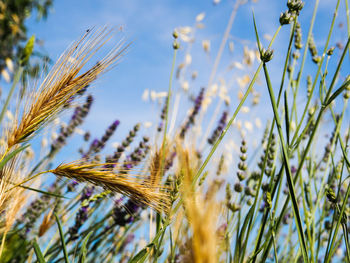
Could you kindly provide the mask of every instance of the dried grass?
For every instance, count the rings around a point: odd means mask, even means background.
[[[154,152],[152,155],[150,159],[149,171],[150,175],[150,180],[152,184],[157,185],[161,181],[165,171],[166,161],[168,160],[170,151],[169,146],[172,144],[168,142],[164,147],[157,148],[156,146]]]
[[[182,150],[179,160],[180,162],[181,172],[183,176],[183,182],[181,186],[181,192],[183,197],[185,212],[192,234],[192,236],[184,243],[184,247],[188,248],[182,251],[184,253],[182,258],[184,262],[209,263],[213,263],[218,262],[218,248],[219,242],[217,234],[218,220],[218,216],[220,213],[220,206],[216,199],[216,193],[220,185],[214,184],[210,187],[206,194],[194,190],[192,183],[196,169],[197,169],[195,153],[192,150],[192,153],[186,150]]]
[[[48,212],[49,213],[45,215],[39,228],[39,232],[38,235],[39,237],[43,236],[54,223],[55,221],[55,219],[53,215],[53,209],[52,209]]]
[[[0,223],[0,233],[2,236],[0,251],[0,258],[4,247],[6,236],[21,213],[21,209],[26,205],[30,197],[33,193],[27,191],[23,188],[12,189],[12,184],[23,180],[24,176],[23,170],[18,169],[19,165],[18,164],[19,159],[17,155],[16,157],[10,160],[0,171],[0,214],[2,215]]]

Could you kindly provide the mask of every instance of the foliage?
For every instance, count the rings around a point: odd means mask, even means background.
[[[41,59],[39,60],[31,62],[23,60],[23,56],[27,53],[23,44],[28,40],[26,22],[30,15],[36,11],[38,19],[46,18],[48,14],[49,9],[52,5],[52,0],[0,0],[0,71],[5,78],[9,72],[4,72],[5,69],[11,71],[13,67],[17,67],[19,63],[25,66],[26,75],[35,76],[37,75],[42,65],[38,62],[42,60],[43,64],[49,61],[48,57],[37,51],[35,55]]]

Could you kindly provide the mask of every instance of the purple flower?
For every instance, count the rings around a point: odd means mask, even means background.
[[[68,232],[70,236],[69,239],[70,240],[74,240],[78,238],[79,236],[78,234],[79,230],[83,224],[87,221],[88,217],[89,204],[85,206],[82,206],[78,211],[76,215],[75,222],[73,226],[69,228]],[[94,189],[93,185],[92,187],[85,187],[81,196],[80,201],[82,202],[89,199],[92,196]]]
[[[228,112],[226,111],[224,111],[219,121],[218,125],[214,131],[213,132],[211,136],[208,140],[209,145],[210,144],[214,144],[219,136],[220,136],[222,132],[226,125],[227,115],[228,117]]]
[[[119,120],[116,120],[109,126],[100,140],[96,139],[94,139],[90,146],[88,150],[84,155],[85,156],[83,157],[88,159],[90,156],[100,152],[104,147],[106,143],[111,137],[114,133],[120,122]]]
[[[134,222],[139,215],[141,211],[141,206],[136,203],[131,199],[129,199],[123,207],[122,203],[120,198],[115,204],[114,208],[113,209],[113,218],[115,223],[119,226],[124,226],[133,222]]]
[[[190,115],[187,121],[183,126],[180,132],[180,136],[183,140],[184,138],[186,133],[190,127],[190,126],[194,124],[196,115],[198,114],[201,107],[204,95],[204,88],[201,88],[199,95],[197,96],[195,100],[195,104],[191,114]]]
[[[66,127],[62,127],[60,133],[57,138],[53,143],[51,146],[51,154],[52,154],[62,148],[66,143],[66,139],[72,135],[76,127],[82,124],[84,119],[88,114],[92,103],[93,102],[93,98],[91,95],[87,97],[86,101],[81,108],[80,106],[79,106],[75,108],[74,112],[67,126]]]

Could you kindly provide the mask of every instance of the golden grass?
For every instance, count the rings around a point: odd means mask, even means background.
[[[183,256],[182,258],[184,262],[209,263],[213,263],[218,262],[219,252],[218,254],[219,241],[217,233],[220,210],[220,206],[216,199],[216,194],[220,186],[220,184],[215,183],[211,184],[208,190],[205,194],[200,191],[196,191],[192,184],[193,179],[197,168],[195,153],[183,149],[180,154],[179,160],[181,169],[181,173],[183,177],[182,183],[180,188],[184,203],[185,214],[192,234],[184,244]],[[181,150],[179,146],[177,150]]]
[[[162,158],[164,158],[161,153],[157,148],[151,158],[149,169],[150,173],[150,180],[152,184],[158,184],[161,179],[162,174],[161,170],[162,162]]]
[[[28,139],[44,125],[60,112],[63,108],[75,94],[92,83],[99,75],[105,72],[119,60],[125,50],[128,46],[122,41],[114,48],[101,60],[88,70],[83,73],[79,74],[84,66],[101,47],[114,35],[116,30],[105,28],[94,30],[88,30],[81,39],[75,42],[63,53],[38,89],[33,92],[28,100],[20,121],[15,122],[14,128],[8,131],[8,135],[7,144],[9,148]]]
[[[14,206],[13,201],[18,194],[22,192],[21,190],[17,191],[8,191],[11,186],[10,182],[15,182],[13,181],[21,180],[21,175],[17,173],[16,173],[15,169],[17,161],[17,158],[14,158],[8,162],[0,171],[0,213],[2,214],[6,214],[5,218],[6,217],[7,217],[8,211],[12,209]],[[7,222],[7,218],[6,219]]]
[[[150,163],[149,167],[150,179],[151,183],[157,185],[162,180],[165,170],[166,161],[168,160],[169,155],[170,151],[169,146],[172,143],[167,143],[165,147],[155,147],[154,151],[150,158]]]
[[[138,203],[146,205],[160,212],[164,211],[167,212],[169,208],[170,201],[167,187],[160,184],[160,182],[157,183],[150,179],[151,176],[126,173],[115,173],[103,167],[106,164],[87,163],[83,161],[78,161],[60,165],[55,169],[49,171],[56,175],[72,179],[81,182],[88,182],[98,186],[100,186],[115,193],[119,193],[129,197]]]
[[[0,222],[0,234],[2,234],[2,239],[0,249],[0,258],[2,253],[7,233],[8,233],[19,216],[22,208],[26,205],[30,197],[34,193],[28,193],[24,188],[12,189],[12,183],[16,183],[23,180],[24,175],[23,171],[18,169],[19,165],[19,159],[17,155],[16,157],[10,160],[0,171],[0,213],[2,216]]]
[[[53,213],[53,209],[51,209],[44,217],[42,222],[39,228],[39,231],[38,236],[40,237],[44,235],[53,224],[54,224],[55,220]]]

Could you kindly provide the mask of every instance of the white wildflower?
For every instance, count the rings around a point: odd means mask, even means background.
[[[209,105],[211,104],[212,100],[211,98],[207,96],[208,97],[204,98],[202,103],[203,111],[206,111]]]
[[[229,43],[229,49],[232,54],[234,50],[234,44],[231,40]]]
[[[10,72],[13,72],[14,68],[14,66],[12,60],[10,58],[6,58],[5,61],[7,68]]]
[[[85,130],[84,132],[83,130],[79,128],[75,128],[74,132],[75,130],[75,134],[76,133],[80,135],[84,135],[85,134]]]
[[[207,53],[211,52],[210,51],[210,40],[203,40],[202,43],[203,50]]]
[[[238,119],[236,119],[238,120],[234,122],[236,123],[234,123],[236,127],[240,130],[242,127],[242,121]]]
[[[253,130],[253,126],[251,122],[249,121],[245,121],[244,123],[244,127],[250,132],[254,131]]]
[[[249,113],[250,109],[248,106],[242,106],[241,111],[243,113]]]
[[[186,65],[190,65],[192,61],[192,58],[190,54],[186,54],[185,57],[185,63]]]
[[[232,63],[233,67],[234,67],[238,69],[243,70],[244,68],[243,64],[239,62],[234,62]]]
[[[220,88],[219,92],[219,96],[223,101],[227,95],[227,89],[225,85],[222,85]]]
[[[181,40],[185,42],[193,42],[193,39],[187,35],[181,34],[179,35]]]
[[[237,95],[239,100],[243,100],[242,99],[244,95],[244,94],[241,90],[237,92],[239,93]]]
[[[120,145],[120,143],[118,142],[113,142],[112,145],[113,148],[118,148]]]
[[[213,83],[210,90],[211,94],[216,94],[218,90],[218,86],[215,82],[214,85]]]
[[[153,102],[157,99],[157,94],[153,89],[150,93],[150,97]]]
[[[192,32],[192,28],[188,26],[184,26],[186,27],[180,27],[176,30],[181,34],[187,35],[190,34]]]
[[[146,128],[150,128],[152,126],[152,122],[148,121],[147,121],[143,123],[144,127]]]
[[[145,89],[142,95],[142,100],[146,102],[149,100],[149,90],[147,89]]]
[[[203,12],[199,14],[196,16],[196,22],[201,22],[205,17],[205,13]]]
[[[44,148],[48,145],[48,140],[45,138],[44,137],[41,141],[41,147]]]
[[[179,27],[177,30],[177,31],[179,34],[180,39],[185,42],[189,42],[191,41],[191,37],[188,35],[192,32],[192,28],[187,26],[188,27]]]
[[[261,128],[262,127],[262,123],[260,119],[261,118],[256,118],[255,120],[255,124],[257,128]]]
[[[250,82],[250,78],[249,75],[245,75],[241,78],[238,77],[237,80],[238,85],[242,88],[243,88]]]
[[[245,46],[243,52],[244,50],[244,56],[243,61],[246,65],[251,66],[253,65],[255,58],[255,51],[253,50],[247,49],[249,48]]]
[[[53,142],[56,138],[57,140],[58,134],[57,133],[53,131],[51,134],[51,139]]]
[[[168,93],[164,91],[162,92],[158,92],[156,96],[158,98],[162,98],[167,97],[167,95]]]
[[[6,114],[6,116],[9,121],[13,121],[14,119],[14,117],[11,111],[7,110],[5,114]]]
[[[58,117],[53,120],[54,125],[59,125],[60,123],[60,119]]]
[[[2,76],[4,80],[8,83],[12,80],[11,79],[9,73],[8,74],[7,70],[3,69],[1,73]]]
[[[189,85],[188,81],[184,81],[181,85],[181,87],[184,91],[188,91],[189,87]]]

